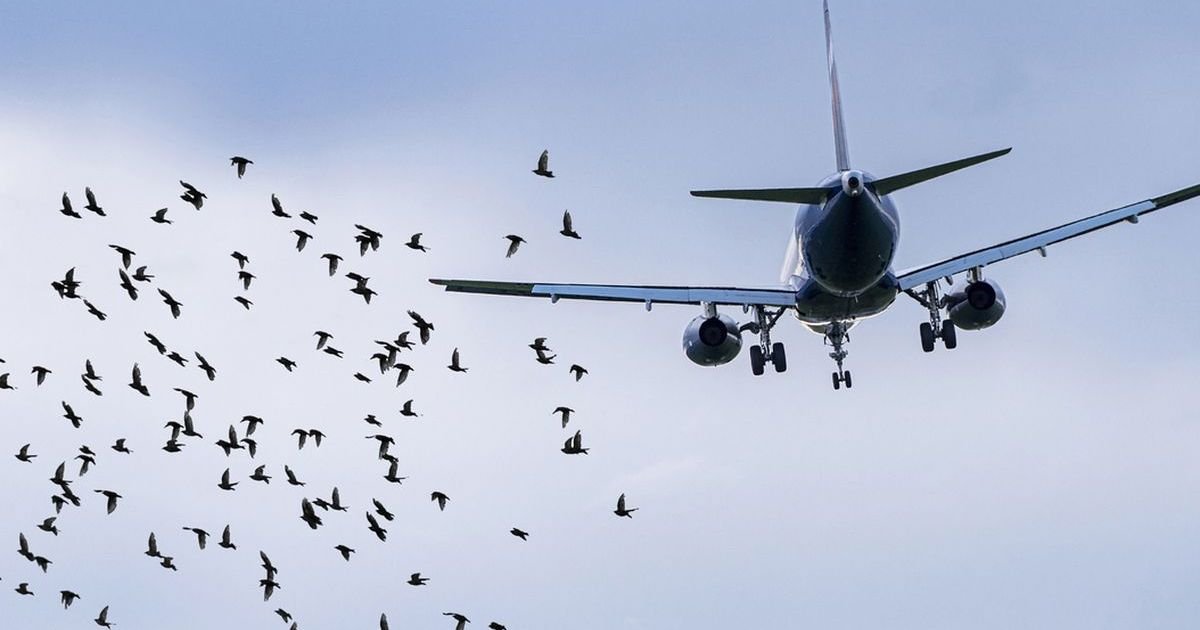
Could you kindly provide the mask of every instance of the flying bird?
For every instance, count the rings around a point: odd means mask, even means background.
[[[583,447],[581,433],[580,431],[576,431],[576,433],[565,441],[564,446],[561,450],[565,454],[571,455],[580,454],[588,454],[589,449]]]
[[[291,218],[291,215],[286,213],[283,208],[282,204],[278,197],[272,193],[271,200],[273,210],[271,215],[282,218]]]
[[[171,224],[174,222],[166,218],[166,215],[169,209],[164,207],[157,210],[150,218],[154,222],[160,224]]]
[[[355,550],[343,544],[340,544],[333,547],[341,554],[345,561],[350,561],[350,554],[355,553]]]
[[[121,280],[120,287],[126,291],[131,300],[136,301],[138,297],[138,290],[124,270],[118,269],[119,276]]]
[[[618,497],[616,509],[614,512],[618,517],[623,517],[632,518],[632,512],[636,511],[640,508],[626,508],[626,501],[625,494],[623,493]]]
[[[302,513],[301,518],[311,529],[316,530],[322,523],[320,517],[316,515],[311,502],[307,498],[303,498],[301,503]]]
[[[378,537],[380,541],[386,542],[387,530],[381,527],[375,518],[374,515],[368,512],[366,515],[367,520],[369,524],[368,529]]]
[[[451,363],[446,367],[454,372],[467,372],[469,368],[461,366],[460,361],[459,351],[456,347],[452,352]]]
[[[136,255],[136,253],[129,249],[120,245],[110,244],[109,247],[114,250],[120,255],[123,268],[128,270],[132,261],[132,257]]]
[[[319,218],[318,216],[306,211],[302,211],[299,216],[303,220],[308,222],[315,226]]]
[[[74,601],[80,597],[78,594],[68,590],[60,590],[61,602],[66,610],[74,603]]]
[[[105,628],[112,628],[113,624],[107,620],[109,610],[109,606],[106,605],[100,612],[94,622],[98,625]]]
[[[20,462],[29,463],[38,455],[29,453],[30,444],[24,444],[15,456]]]
[[[550,178],[554,177],[553,171],[549,170],[549,157],[548,150],[544,150],[539,157],[537,164],[537,168],[532,171],[535,174],[543,177]]]
[[[449,497],[445,494],[439,491],[435,491],[431,493],[431,501],[437,502],[440,511],[444,511],[446,504],[449,500]]]
[[[236,296],[232,299],[237,302],[244,307],[245,310],[250,310],[253,302],[247,298],[243,296]]]
[[[422,345],[427,344],[430,338],[430,334],[434,329],[433,324],[424,319],[420,314],[410,309],[407,313],[413,321],[413,325],[419,330],[420,338]]]
[[[87,203],[84,208],[100,216],[107,216],[103,209],[103,208],[98,205],[94,194],[90,187],[85,187],[85,196]]]
[[[456,622],[455,630],[464,630],[467,623],[471,623],[469,619],[463,615],[455,612],[444,612],[443,615],[452,617]]]
[[[208,538],[210,535],[207,531],[200,528],[186,527],[181,528],[186,531],[192,531],[197,537],[197,542],[200,550],[204,550],[206,547]]]
[[[221,535],[221,539],[218,545],[223,548],[232,550],[236,550],[236,545],[232,542],[231,537],[230,525],[226,524]]]
[[[118,499],[122,498],[120,494],[110,490],[104,490],[98,489],[93,492],[104,495],[107,500],[106,508],[108,514],[112,514],[116,508]]]
[[[186,190],[180,197],[183,201],[190,203],[197,211],[201,209],[207,196],[207,195],[188,183],[180,180],[180,185]]]
[[[410,585],[415,586],[422,586],[428,584],[429,578],[424,577],[423,578],[419,572],[411,574],[410,579],[406,582]]]
[[[563,228],[559,233],[569,238],[577,239],[581,239],[581,236],[573,229],[573,221],[569,210],[565,210],[562,219]]]
[[[236,167],[237,178],[241,179],[244,175],[248,164],[253,164],[253,161],[241,156],[234,156],[230,158],[231,165]]]
[[[556,413],[561,414],[561,420],[562,428],[566,428],[570,418],[570,415],[575,411],[573,409],[565,406],[558,406],[552,413],[552,415]]]
[[[47,368],[39,366],[34,366],[30,372],[36,376],[36,385],[41,386],[44,382],[47,375],[53,372]]]
[[[572,364],[569,369],[569,370],[575,377],[576,382],[580,381],[583,376],[589,372],[581,366],[577,364]]]
[[[132,379],[129,385],[130,387],[144,396],[149,397],[150,393],[147,386],[146,387],[142,381],[142,374],[139,366],[136,362],[132,369]]]
[[[312,235],[300,229],[295,229],[292,233],[297,236],[297,243],[296,245],[297,251],[303,251],[308,241],[312,239]]]
[[[105,321],[107,319],[107,315],[103,312],[99,310],[96,306],[86,299],[84,299],[83,302],[88,312],[94,316],[101,321]]]
[[[411,249],[423,252],[427,252],[428,248],[420,243],[420,239],[423,233],[414,233],[405,245]]]
[[[221,482],[217,485],[220,489],[228,491],[234,491],[238,482],[230,482],[230,469],[226,468],[221,477]]]
[[[521,244],[527,242],[524,238],[518,235],[512,234],[504,236],[509,242],[505,257],[510,258],[515,254],[516,254]]]
[[[193,352],[198,362],[198,368],[204,371],[207,377],[210,382],[215,380],[216,370],[199,352]]]
[[[249,258],[245,255],[238,251],[234,251],[231,255],[237,262],[239,266],[239,269],[244,269],[245,265],[249,263]]]
[[[342,257],[336,254],[330,253],[325,253],[320,257],[328,261],[328,266],[329,276],[332,277],[336,274],[339,262],[342,260]]]
[[[528,539],[529,533],[515,527],[510,530],[510,534],[514,536],[519,538],[524,541]]]
[[[68,193],[64,192],[62,196],[62,207],[59,211],[64,215],[72,218],[81,219],[83,215],[81,215],[73,209]]]
[[[182,303],[179,302],[172,297],[169,293],[162,289],[158,289],[159,294],[163,297],[164,303],[168,305],[170,309],[173,318],[176,319],[180,316]]]
[[[284,367],[288,372],[292,372],[297,365],[297,363],[290,359],[282,356],[275,360]]]

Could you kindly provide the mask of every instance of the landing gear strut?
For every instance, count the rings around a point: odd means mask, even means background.
[[[928,310],[929,316],[929,321],[920,324],[919,329],[922,347],[923,351],[928,353],[934,350],[937,339],[941,339],[945,348],[951,350],[957,347],[956,329],[953,321],[947,319],[943,320],[941,313],[945,305],[945,297],[940,295],[937,281],[933,281],[926,284],[926,288],[921,291],[908,290],[907,293]]]
[[[750,348],[750,354],[752,373],[756,376],[761,376],[765,370],[765,365],[769,360],[777,373],[785,372],[787,367],[786,356],[783,344],[779,342],[771,343],[770,332],[787,309],[782,307],[773,312],[769,313],[761,306],[752,307],[755,321],[745,325],[741,328],[759,335],[759,342]]]
[[[844,321],[834,321],[827,326],[824,339],[825,343],[832,347],[833,351],[828,354],[837,363],[837,371],[832,373],[832,383],[835,390],[840,389],[843,383],[847,389],[852,388],[852,379],[850,371],[843,368],[843,363],[848,354],[844,347],[849,342],[848,327]]]

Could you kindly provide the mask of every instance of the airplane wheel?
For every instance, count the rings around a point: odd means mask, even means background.
[[[786,371],[787,367],[786,356],[783,344],[779,342],[775,342],[772,347],[771,360],[776,372],[779,373]]]
[[[942,330],[942,338],[945,348],[949,350],[955,349],[957,345],[956,332],[956,327],[952,320],[946,319],[948,320],[943,321]]]
[[[928,353],[933,351],[935,341],[933,331],[931,324],[927,322],[920,323],[920,335],[922,348],[924,352]]]
[[[750,348],[750,356],[752,372],[755,376],[760,376],[764,374],[765,360],[761,346],[755,345]]]
[[[832,373],[832,379],[833,387],[836,391],[840,389],[841,383],[838,373],[837,372]]]
[[[842,379],[847,389],[852,388],[852,383],[851,374],[848,370],[843,373]]]

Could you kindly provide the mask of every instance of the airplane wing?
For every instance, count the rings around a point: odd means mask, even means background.
[[[1136,224],[1141,216],[1200,195],[1200,185],[1195,185],[1158,197],[1111,210],[1042,231],[914,269],[901,272],[897,278],[901,290],[908,290],[942,278],[997,262],[1036,250],[1045,255],[1045,247],[1125,221]]]
[[[758,289],[719,287],[646,286],[585,284],[524,283],[467,280],[430,279],[431,283],[445,287],[447,291],[485,294],[548,298],[553,302],[562,299],[572,299],[645,303],[648,309],[653,303],[688,304],[712,303],[717,305],[752,306],[781,306],[786,307],[795,305],[795,292],[787,289]]]

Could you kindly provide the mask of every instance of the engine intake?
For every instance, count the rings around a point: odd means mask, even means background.
[[[1003,315],[1006,307],[1006,301],[1003,293],[998,284],[992,280],[982,279],[969,283],[963,290],[948,295],[947,300],[949,315],[957,328],[967,330],[979,330],[990,327],[999,321]]]
[[[685,329],[683,336],[683,347],[686,355],[693,363],[703,366],[718,366],[732,361],[739,353],[742,346],[741,334],[737,323],[727,315],[718,314],[712,317],[698,316],[691,321]]]

